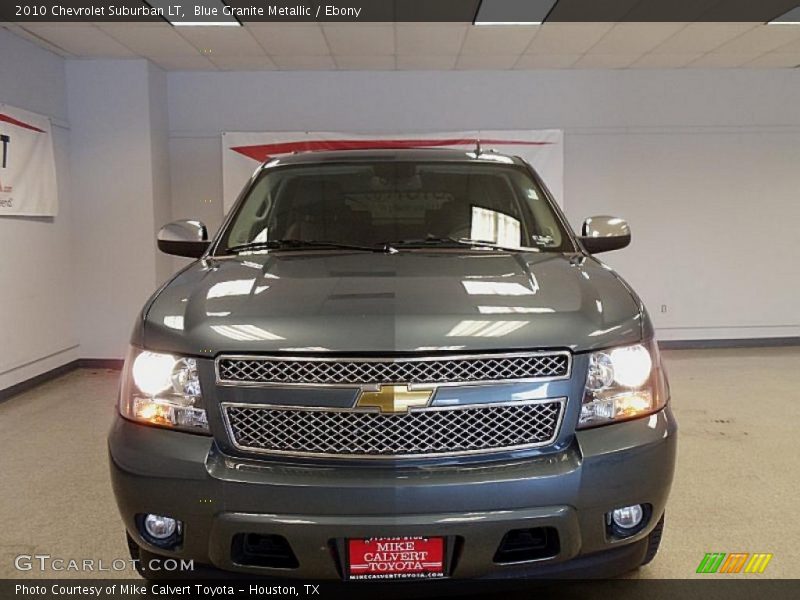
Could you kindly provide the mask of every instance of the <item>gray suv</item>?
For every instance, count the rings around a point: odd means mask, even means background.
[[[145,576],[157,576],[151,561],[171,558],[237,573],[286,578],[338,580],[602,576],[620,573],[651,561],[659,546],[675,461],[677,428],[669,404],[669,388],[648,314],[632,288],[593,255],[629,244],[629,226],[620,218],[592,217],[577,237],[536,172],[521,159],[478,150],[472,152],[449,150],[372,150],[298,154],[269,161],[254,174],[212,241],[198,221],[177,221],[160,230],[157,245],[167,253],[197,258],[154,294],[136,321],[122,379],[118,415],[108,436],[112,481],[132,553]]]

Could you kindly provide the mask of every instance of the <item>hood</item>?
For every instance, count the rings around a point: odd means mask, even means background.
[[[615,273],[592,258],[571,262],[568,257],[553,253],[518,253],[438,250],[393,253],[281,252],[199,261],[175,277],[155,298],[146,313],[142,340],[133,340],[155,350],[210,356],[220,353],[321,352],[374,353],[501,350],[563,348],[580,351],[641,340],[643,315],[638,303]]]

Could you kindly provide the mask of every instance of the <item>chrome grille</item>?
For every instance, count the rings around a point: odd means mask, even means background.
[[[470,454],[529,448],[550,444],[556,439],[563,415],[564,398],[544,401],[419,408],[398,415],[350,409],[305,408],[246,404],[224,404],[223,408],[231,441],[240,450],[283,455],[358,458],[402,458]]]
[[[283,358],[271,357],[222,357],[217,360],[217,377],[219,383],[237,385],[291,384],[351,386],[355,385],[397,383],[454,385],[458,383],[556,379],[569,377],[571,355],[567,352],[504,355],[466,356],[435,358],[360,359]]]

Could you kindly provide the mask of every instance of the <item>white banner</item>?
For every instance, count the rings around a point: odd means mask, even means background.
[[[511,130],[507,131],[489,131],[453,132],[409,135],[376,134],[352,134],[328,132],[227,132],[222,134],[224,208],[226,213],[233,205],[242,188],[259,164],[271,158],[298,151],[422,147],[456,148],[474,150],[476,146],[475,139],[480,139],[483,151],[493,149],[504,154],[520,156],[535,168],[559,203],[563,207],[563,132],[559,130],[531,130],[523,131]]]
[[[21,216],[56,216],[58,208],[55,164],[50,122],[47,117],[5,105],[0,105],[0,217],[8,215]]]

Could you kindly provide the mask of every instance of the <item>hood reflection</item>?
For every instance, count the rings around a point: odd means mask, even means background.
[[[471,252],[402,252],[395,255],[312,252],[286,255],[275,253],[264,255],[260,273],[255,273],[256,257],[216,260],[216,269],[204,269],[201,263],[187,269],[165,288],[149,308],[146,327],[147,343],[178,353],[206,347],[208,352],[433,352],[552,348],[587,349],[640,340],[642,329],[639,307],[617,276],[590,259],[578,270],[567,255],[529,253],[517,256],[507,253]]]
[[[509,334],[527,325],[528,321],[493,321],[471,320],[464,320],[459,323],[450,330],[446,335],[448,337],[501,337]]]

